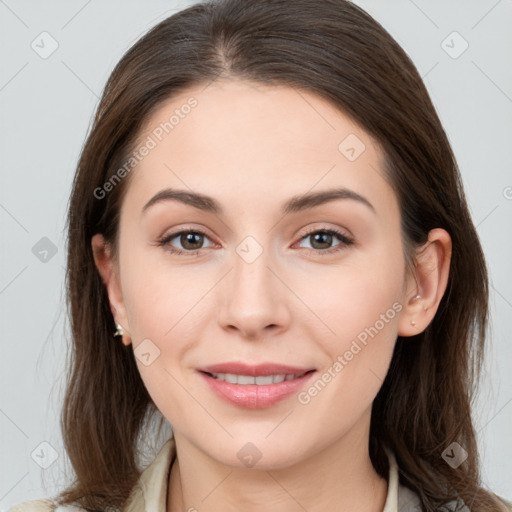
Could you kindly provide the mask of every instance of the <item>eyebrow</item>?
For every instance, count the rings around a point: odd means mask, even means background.
[[[369,200],[352,190],[342,187],[333,189],[294,196],[283,205],[281,211],[283,215],[294,213],[315,207],[325,203],[340,199],[348,199],[353,200],[365,205],[375,214],[376,210]],[[147,202],[142,209],[143,215],[149,208],[158,203],[171,200],[175,200],[203,211],[219,215],[224,213],[223,209],[219,202],[213,198],[204,194],[177,189],[167,188],[160,191]]]

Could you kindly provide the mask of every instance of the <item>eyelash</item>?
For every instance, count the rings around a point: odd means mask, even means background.
[[[348,246],[354,244],[354,240],[348,237],[336,229],[330,228],[317,228],[309,231],[300,238],[301,241],[307,238],[311,235],[317,233],[327,234],[336,236],[342,243],[338,245],[325,250],[315,249],[310,249],[306,248],[306,251],[310,253],[315,253],[315,255],[328,255],[343,250]],[[193,233],[202,235],[209,238],[207,234],[200,229],[193,228],[195,229],[186,229],[172,233],[158,240],[158,246],[165,246],[173,239],[180,235]],[[181,254],[189,256],[197,255],[202,249],[198,249],[190,251],[179,249],[169,246],[166,250],[174,254]]]

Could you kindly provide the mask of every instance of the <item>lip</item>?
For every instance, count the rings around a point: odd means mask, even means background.
[[[287,365],[275,363],[263,363],[256,365],[251,365],[239,362],[228,362],[224,363],[198,368],[198,371],[209,373],[226,373],[251,376],[264,376],[280,374],[289,375],[298,375],[316,369],[311,367],[294,367]]]
[[[316,372],[315,369],[309,368],[292,367],[285,365],[269,364],[255,365],[246,365],[242,363],[225,363],[223,364],[210,366],[198,369],[198,373],[215,395],[235,406],[248,409],[260,409],[269,407],[300,391]],[[299,374],[309,372],[295,379],[267,385],[245,384],[235,384],[216,379],[208,373],[229,373],[253,376],[266,376],[274,374]]]

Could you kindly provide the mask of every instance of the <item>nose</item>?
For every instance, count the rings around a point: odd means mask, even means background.
[[[221,290],[222,295],[219,316],[219,323],[223,329],[237,332],[244,338],[254,340],[284,331],[290,323],[290,312],[287,300],[292,295],[285,285],[276,268],[275,260],[268,256],[270,251],[264,250],[253,262],[242,253],[234,253],[233,268],[226,277]]]

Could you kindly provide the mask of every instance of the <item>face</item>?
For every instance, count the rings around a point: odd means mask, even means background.
[[[371,406],[386,374],[397,336],[402,332],[403,302],[416,293],[413,281],[406,280],[397,196],[381,174],[381,152],[370,136],[329,103],[308,92],[236,81],[219,81],[209,85],[192,88],[156,110],[140,133],[140,142],[150,149],[135,167],[121,210],[117,280],[108,290],[116,319],[129,334],[142,378],[154,402],[179,435],[216,460],[234,466],[242,466],[239,450],[250,442],[264,455],[259,467],[278,468],[310,457],[354,432],[367,439]],[[198,370],[221,363],[274,364],[292,366],[298,373],[314,369],[303,377],[269,385],[228,384]],[[145,207],[163,189],[183,190],[191,201],[161,197]],[[306,201],[307,195],[337,190],[343,192],[326,200]],[[191,200],[193,193],[210,197],[209,201]],[[250,369],[234,369],[233,373],[250,374]],[[286,370],[270,369],[271,373],[283,374]]]

